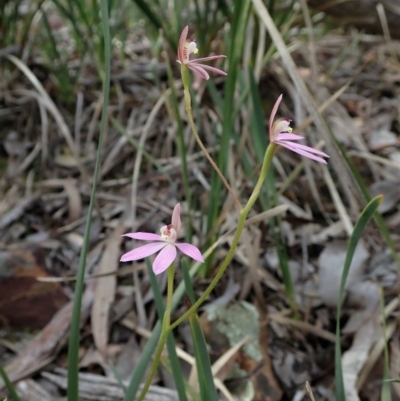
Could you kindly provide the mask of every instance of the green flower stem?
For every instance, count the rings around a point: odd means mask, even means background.
[[[174,263],[167,270],[167,297],[166,306],[164,314],[163,319],[160,337],[158,343],[153,360],[148,376],[140,394],[136,401],[143,401],[147,393],[159,364],[164,347],[168,337],[170,325],[170,318],[172,306],[173,287],[174,281]]]
[[[172,306],[173,287],[174,283],[174,264],[173,264],[168,268],[167,285],[167,296],[166,307],[163,322],[162,333],[164,330],[167,331],[170,325],[170,318]]]
[[[220,265],[217,273],[210,284],[201,296],[182,316],[169,326],[169,331],[171,331],[197,310],[198,307],[204,302],[221,278],[233,258],[236,249],[245,223],[248,214],[251,209],[258,198],[263,184],[267,175],[274,153],[276,145],[274,143],[270,143],[265,154],[260,176],[248,201],[244,208],[240,210],[238,224],[231,247],[222,263]]]
[[[199,136],[193,119],[191,105],[191,98],[189,88],[189,78],[188,69],[186,65],[182,64],[181,68],[181,72],[184,89],[184,93],[186,110],[190,126],[193,134],[199,146],[214,169],[229,192],[233,198],[240,211],[242,211],[242,207],[240,203],[233,190],[216,164],[208,152],[201,140]]]

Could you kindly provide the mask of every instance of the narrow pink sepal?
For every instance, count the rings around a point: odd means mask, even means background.
[[[204,263],[204,259],[199,249],[195,246],[191,244],[185,243],[176,243],[175,245],[181,252],[195,260],[199,262],[200,262]]]
[[[210,79],[209,78],[209,74],[205,71],[205,69],[195,64],[187,64],[188,68],[190,69],[196,74],[202,78],[206,80]]]
[[[282,133],[278,135],[277,141],[286,140],[300,140],[305,138],[302,136],[290,133]]]
[[[323,164],[327,164],[327,162],[323,159],[311,153],[311,152],[315,153],[319,152],[315,149],[302,145],[309,149],[308,150],[302,149],[296,146],[300,144],[293,144],[289,142],[287,142],[281,141],[283,142],[278,142],[278,144],[294,152]],[[329,157],[327,154],[325,157]]]
[[[305,151],[309,153],[316,154],[329,158],[329,155],[317,149],[310,147],[309,146],[297,143],[293,143],[285,141],[278,141],[277,143],[282,145],[283,143],[288,144],[291,148],[295,149],[299,149]]]
[[[134,233],[129,233],[122,235],[133,239],[140,240],[160,241],[162,241],[162,240],[161,236],[153,233],[138,232]]]
[[[165,271],[172,263],[175,260],[177,253],[175,246],[171,244],[167,244],[157,256],[154,261],[153,266],[153,270],[156,275],[161,273]]]
[[[157,252],[161,249],[168,245],[167,244],[166,242],[153,242],[155,243],[150,243],[139,247],[122,255],[120,261],[125,262],[129,261],[133,261],[143,259]]]
[[[183,50],[185,42],[186,42],[189,28],[187,25],[183,30],[180,36],[178,44],[178,56],[179,62],[184,63],[184,57]]]
[[[227,76],[227,73],[222,70],[212,66],[201,64],[201,65],[197,63],[197,58],[194,63],[192,63],[188,64],[189,68],[194,65],[194,66],[199,67],[205,70],[208,70],[221,75]]]

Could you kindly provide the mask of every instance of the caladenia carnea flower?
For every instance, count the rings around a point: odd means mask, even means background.
[[[190,55],[198,53],[197,45],[194,40],[188,40],[187,37],[189,29],[187,25],[183,30],[180,37],[178,45],[178,58],[177,62],[188,67],[190,69],[198,76],[206,80],[209,80],[209,75],[206,70],[222,75],[226,76],[228,74],[223,71],[217,68],[207,65],[203,64],[203,62],[226,57],[225,55],[217,55],[201,58],[190,60]]]
[[[160,229],[161,235],[150,233],[140,232],[123,234],[124,236],[139,240],[153,241],[150,243],[139,247],[122,255],[120,261],[124,262],[137,260],[145,258],[159,251],[160,251],[154,261],[152,266],[155,274],[159,274],[165,271],[173,262],[177,255],[177,248],[184,254],[199,262],[204,262],[203,256],[197,247],[191,244],[185,243],[180,243],[176,242],[180,233],[182,225],[180,217],[180,205],[178,202],[173,211],[171,224],[164,226]]]
[[[272,110],[269,123],[269,132],[270,142],[280,145],[290,150],[308,158],[324,164],[328,163],[321,157],[329,157],[326,153],[308,146],[294,142],[305,138],[299,135],[293,134],[290,125],[291,120],[285,118],[281,118],[274,121],[275,115],[282,99],[283,95],[280,95],[275,104]]]

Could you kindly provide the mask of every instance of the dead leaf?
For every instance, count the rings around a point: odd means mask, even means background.
[[[48,391],[35,381],[31,379],[27,379],[18,382],[15,386],[18,394],[23,401],[53,401],[54,398]]]
[[[386,128],[383,128],[379,130],[373,130],[370,137],[369,143],[369,147],[372,151],[381,149],[382,148],[390,146],[393,146],[397,144],[397,135]],[[389,121],[387,122],[390,123],[390,116],[388,116]]]
[[[391,342],[390,345],[390,377],[392,378],[396,378],[400,377],[400,352],[399,341],[398,336],[395,336]],[[400,398],[400,383],[398,382],[393,382],[392,387],[398,398],[399,396]]]
[[[379,287],[376,283],[369,281],[355,282],[349,289],[349,294],[346,300],[346,306],[349,308],[355,308],[356,310],[351,312],[349,319],[346,323],[345,327],[343,327],[342,332],[347,334],[356,332],[369,320],[379,304]]]
[[[0,217],[0,230],[5,228],[13,222],[21,217],[26,211],[28,209],[35,203],[38,197],[36,196],[29,196],[21,199],[13,205],[12,209],[8,211]]]
[[[379,213],[385,213],[389,211],[395,207],[399,203],[400,199],[400,182],[395,182],[387,180],[381,180],[383,181],[378,181],[371,185],[369,190],[372,197],[382,194],[383,195],[383,199],[378,209]]]
[[[357,381],[359,374],[367,361],[370,350],[372,346],[381,336],[381,331],[379,323],[379,314],[375,312],[370,318],[356,333],[351,348],[344,353],[342,357],[342,362],[343,376],[346,395],[346,401],[360,401],[357,389]]]
[[[42,329],[52,318],[59,309],[69,301],[59,283],[45,283],[37,281],[36,277],[48,277],[45,265],[44,253],[39,247],[33,250],[20,249],[11,253],[4,253],[2,256],[2,261],[0,269],[0,320],[3,326],[10,328],[27,328],[33,330]]]
[[[66,179],[64,182],[64,188],[67,194],[68,198],[68,204],[69,216],[68,220],[70,224],[80,217],[82,210],[82,202],[80,192],[76,184],[76,180],[70,179]]]
[[[236,395],[240,394],[240,399],[244,399],[245,394],[249,395],[248,390],[252,395],[252,399],[273,401],[281,398],[282,392],[272,370],[268,352],[268,324],[260,324],[260,315],[257,309],[252,305],[244,301],[237,302],[229,306],[223,306],[215,305],[202,315],[203,330],[207,341],[210,345],[213,351],[213,355],[221,355],[245,339],[249,338],[250,340],[246,342],[238,353],[236,359],[237,366],[235,370],[237,377],[238,373],[238,367],[242,371],[239,375],[249,375],[251,379],[235,390]],[[229,372],[224,372],[225,375]]]
[[[109,317],[110,309],[115,297],[116,285],[116,275],[110,275],[96,279],[96,285],[94,301],[92,307],[91,325],[95,344],[97,348],[100,352],[104,352],[108,342],[109,326]],[[97,268],[94,273],[100,274],[104,274],[115,271],[118,266],[120,255],[120,247],[125,227],[122,223],[119,223],[110,236],[104,250],[103,255]]]
[[[79,372],[79,399],[96,401],[103,400],[120,400],[124,398],[124,391],[120,384],[116,379],[91,373],[85,373]],[[156,385],[151,385],[143,401],[178,401],[178,397],[176,390],[158,386]],[[67,371],[64,369],[56,368],[54,373],[44,372],[42,374],[46,379],[55,384],[64,390],[66,390],[68,385],[67,378]],[[124,386],[129,386],[129,381],[123,382]]]
[[[11,381],[16,381],[33,373],[50,363],[55,357],[57,353],[67,342],[71,322],[72,310],[72,302],[69,302],[59,311],[40,333],[35,336],[22,350],[14,360],[5,367],[5,369]],[[94,294],[93,289],[93,285],[90,283],[83,294],[81,316],[81,322],[85,321],[88,317]],[[4,382],[0,378],[0,390],[4,389]]]
[[[337,305],[340,283],[347,250],[347,241],[333,241],[324,248],[320,255],[318,260],[319,272],[319,294],[321,299],[326,305],[334,307]],[[360,241],[356,248],[350,268],[346,284],[346,290],[363,274],[365,261],[369,258],[369,254],[365,247],[364,242]]]

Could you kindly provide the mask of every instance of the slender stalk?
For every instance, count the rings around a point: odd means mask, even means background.
[[[181,162],[182,177],[183,187],[188,208],[188,210],[191,210],[192,204],[192,198],[191,189],[189,181],[188,165],[187,160],[187,155],[184,136],[183,122],[179,112],[176,90],[174,83],[174,79],[170,63],[168,61],[167,66],[167,70],[169,86],[171,90],[171,111],[177,123],[177,141],[178,151]],[[185,222],[185,238],[187,242],[191,242],[192,234],[192,215],[189,213]],[[166,54],[164,59],[168,60],[168,56]]]
[[[189,85],[188,70],[186,65],[182,64],[181,69],[182,79],[184,87],[184,93],[186,110],[192,132],[199,146],[203,152],[207,159],[214,169],[229,192],[230,193],[239,209],[242,210],[242,207],[238,199],[233,190],[216,164],[208,152],[201,140],[199,136],[193,119],[191,105],[191,98],[189,89]]]
[[[185,145],[183,129],[179,114],[177,114],[176,119],[178,124],[177,135],[177,141],[178,149],[181,161],[182,171],[182,177],[183,185],[186,201],[188,206],[188,210],[191,210],[192,202],[191,190],[189,182],[189,177],[187,164],[186,149]],[[192,217],[190,213],[189,213],[185,222],[185,237],[187,241],[191,242],[192,232]]]
[[[174,263],[167,270],[168,277],[167,280],[167,297],[166,306],[164,314],[163,319],[160,337],[158,343],[153,360],[148,376],[139,396],[137,401],[143,401],[147,393],[159,364],[164,347],[168,337],[170,324],[170,318],[172,306],[173,287],[174,281]]]
[[[163,323],[163,327],[164,325],[168,328],[170,324],[170,318],[172,306],[173,287],[174,283],[174,264],[173,264],[168,268],[167,277],[167,298],[165,312]]]
[[[276,144],[270,143],[265,154],[260,176],[248,201],[244,208],[240,210],[238,225],[230,248],[227,255],[220,265],[217,273],[210,284],[201,296],[182,316],[169,326],[169,331],[171,331],[197,310],[197,309],[206,299],[219,281],[233,257],[239,241],[247,216],[249,212],[258,198],[263,184],[267,175],[273,156]]]

